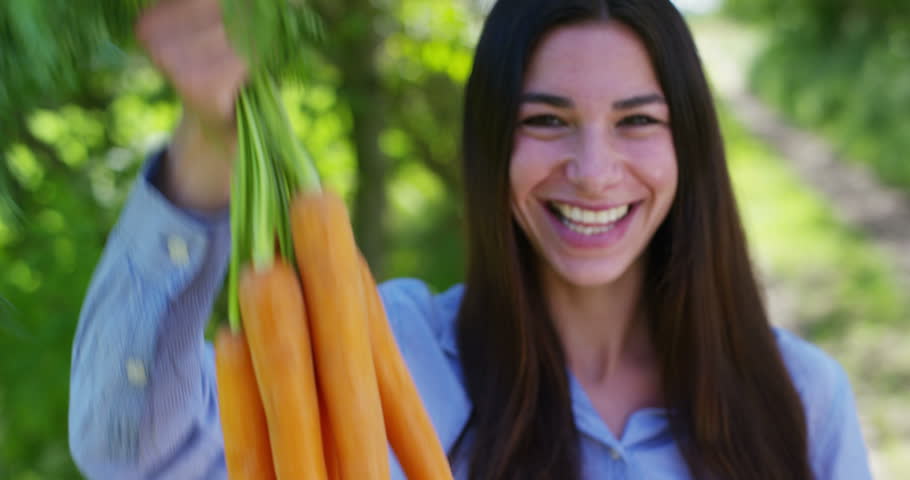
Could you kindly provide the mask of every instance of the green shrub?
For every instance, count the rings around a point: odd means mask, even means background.
[[[847,157],[869,165],[884,182],[910,191],[910,162],[905,159],[910,147],[910,122],[906,119],[910,108],[910,3],[903,0],[875,0],[860,2],[840,0],[729,0],[726,9],[738,18],[764,25],[768,30],[770,42],[753,66],[751,77],[752,87],[761,97],[798,123],[820,132]]]

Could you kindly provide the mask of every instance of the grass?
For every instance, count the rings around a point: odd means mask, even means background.
[[[860,33],[844,32],[831,41],[815,38],[804,32],[772,35],[768,48],[758,56],[750,74],[754,91],[795,122],[813,129],[824,136],[848,158],[871,168],[882,181],[910,193],[910,164],[906,160],[905,153],[910,146],[910,127],[905,120],[907,108],[910,102],[910,52],[906,46],[905,32],[882,30],[866,30]]]
[[[837,359],[849,373],[856,395],[875,475],[880,479],[910,478],[910,423],[902,413],[909,397],[904,388],[910,382],[910,338],[903,334],[904,324],[910,317],[910,303],[907,298],[908,286],[899,284],[886,255],[875,249],[863,234],[840,223],[826,200],[802,183],[779,156],[766,145],[748,134],[729,111],[722,109],[721,114],[733,182],[750,241],[753,256],[766,283],[791,316],[786,323],[806,338],[820,346]]]

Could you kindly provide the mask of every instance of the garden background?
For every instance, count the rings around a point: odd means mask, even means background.
[[[766,286],[773,319],[821,346],[845,366],[853,382],[876,479],[910,479],[910,335],[906,335],[910,312],[910,106],[910,4],[904,0],[729,0],[711,13],[688,13],[718,98],[731,167],[754,258]],[[58,91],[28,91],[0,100],[0,231],[0,480],[80,479],[68,452],[66,428],[70,348],[83,296],[106,239],[145,155],[165,142],[181,113],[172,91],[142,56],[128,46],[109,45],[97,52],[85,52],[85,66]],[[417,276],[441,290],[462,277],[461,204],[457,155],[461,89],[469,73],[472,49],[489,0],[313,0],[326,22],[329,39],[307,54],[308,82],[283,91],[298,136],[311,152],[326,183],[344,194],[353,211],[358,239],[380,277]],[[18,53],[41,46],[12,43],[10,32],[30,29],[41,2],[4,2],[0,7],[0,70],[15,71]],[[706,2],[682,2],[694,8]]]

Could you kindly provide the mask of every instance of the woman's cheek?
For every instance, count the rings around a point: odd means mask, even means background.
[[[671,140],[657,142],[648,142],[635,146],[631,156],[635,161],[631,162],[631,168],[635,170],[638,177],[653,188],[671,188],[675,190],[678,173],[678,168],[674,149]]]
[[[526,200],[526,196],[535,188],[546,181],[557,167],[559,163],[559,150],[553,142],[542,141],[528,136],[519,136],[516,140],[510,165],[510,180],[513,194],[519,202]]]

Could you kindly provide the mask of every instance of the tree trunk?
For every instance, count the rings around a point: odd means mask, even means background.
[[[383,129],[385,108],[388,96],[382,84],[376,62],[376,52],[384,39],[376,30],[375,25],[382,14],[370,1],[360,0],[339,1],[335,0],[322,0],[317,6],[328,25],[331,38],[325,43],[328,57],[341,71],[341,97],[348,105],[353,116],[352,139],[357,159],[357,186],[353,208],[353,221],[358,244],[377,278],[383,278],[386,229],[388,160],[379,147],[379,137]]]
[[[380,150],[378,141],[382,128],[381,115],[383,110],[378,98],[371,101],[365,98],[351,103],[354,118],[353,138],[358,160],[358,181],[354,209],[354,218],[358,243],[376,276],[381,278],[384,272],[385,234],[385,223],[387,207],[386,189],[388,166],[388,161]],[[363,94],[368,90],[360,90]]]

